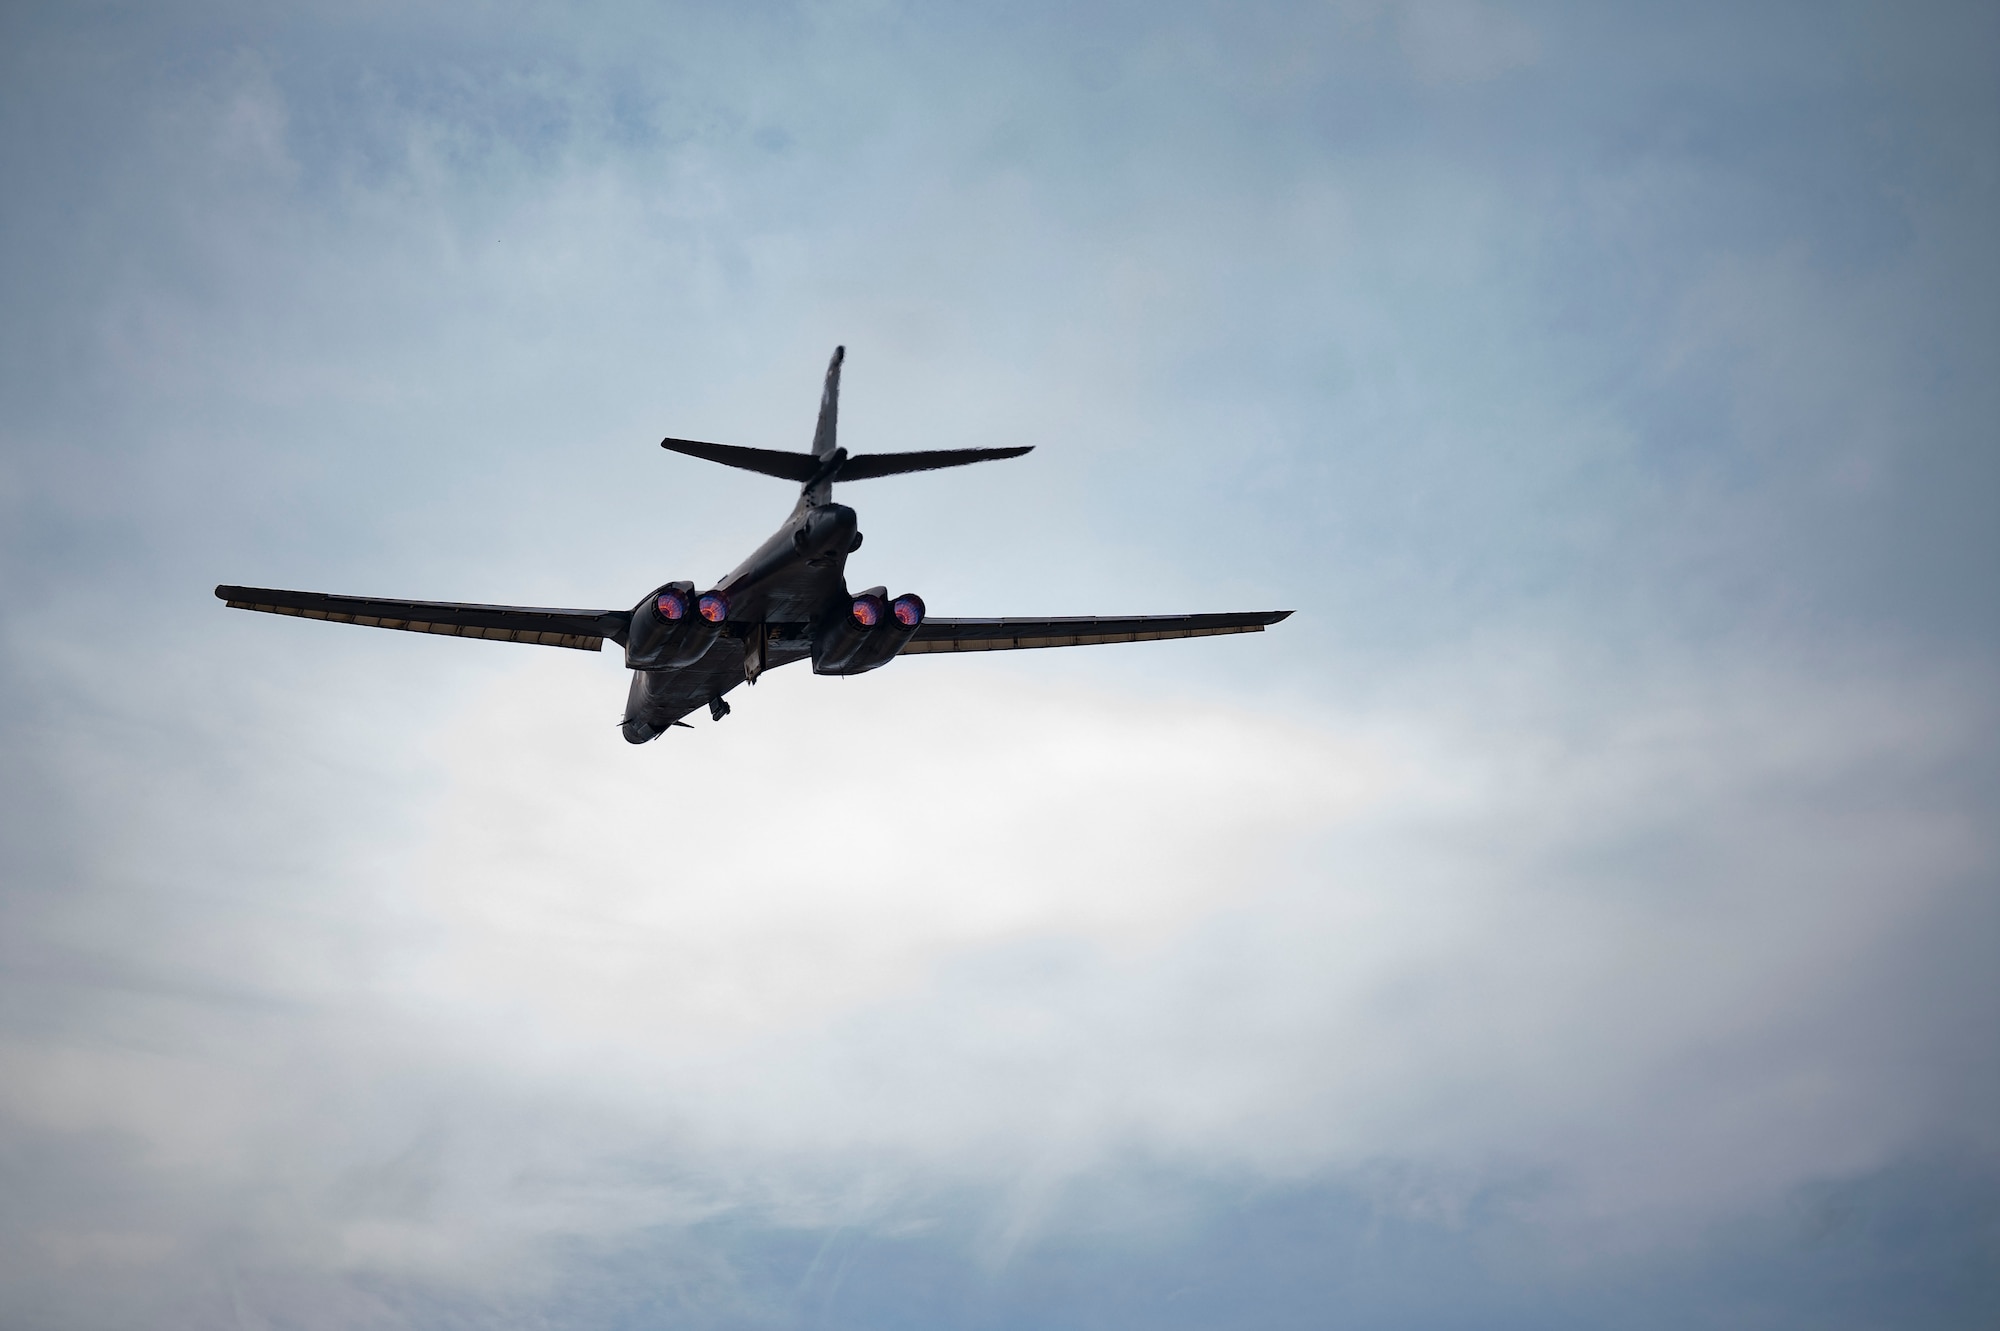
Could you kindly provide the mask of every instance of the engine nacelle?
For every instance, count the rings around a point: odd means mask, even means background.
[[[714,592],[697,599],[691,582],[677,582],[664,585],[634,609],[627,641],[626,664],[631,669],[656,670],[679,668],[699,661],[722,635],[722,623],[727,619],[727,601]],[[711,603],[720,600],[720,616],[710,617]]]
[[[854,675],[886,665],[913,637],[924,616],[922,600],[910,594],[889,602],[885,588],[877,587],[855,594],[836,604],[813,628],[813,667],[816,674]]]

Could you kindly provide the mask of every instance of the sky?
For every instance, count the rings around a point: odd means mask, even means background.
[[[2000,14],[1981,4],[916,4],[816,0],[792,5],[7,4],[0,15],[0,1316],[7,1328],[1990,1328],[2000,1304],[2000,258]],[[215,583],[535,605],[625,607],[666,579],[716,580],[785,514],[784,484],[660,452],[661,435],[803,450],[833,345],[848,347],[841,440],[854,451],[1035,445],[1024,460],[844,487],[868,537],[849,574],[959,616],[1293,609],[1258,637],[912,660],[845,681],[784,669],[737,693],[731,717],[628,747],[620,659],[227,612]]]

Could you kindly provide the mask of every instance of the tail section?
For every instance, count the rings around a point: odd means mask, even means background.
[[[801,483],[816,503],[825,502],[831,482],[867,479],[1021,456],[1034,447],[938,450],[851,456],[837,446],[838,397],[845,347],[836,347],[827,370],[821,405],[811,453],[796,453],[669,438],[662,440],[661,447],[690,456]]]

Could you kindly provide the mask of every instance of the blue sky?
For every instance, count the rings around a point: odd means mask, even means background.
[[[2000,1300],[2000,892],[1994,747],[2000,558],[2000,21],[1983,5],[1564,6],[1410,2],[1244,6],[11,6],[0,35],[0,1320],[13,1327],[1983,1326]],[[618,660],[226,613],[216,582],[527,604],[623,606],[665,578],[715,579],[778,521],[785,487],[659,452],[662,434],[800,449],[834,344],[849,346],[842,437],[856,450],[1036,444],[1020,462],[850,486],[868,540],[850,575],[968,615],[1293,607],[1295,618],[1260,638],[904,662],[854,681],[771,674],[721,723],[626,747]]]

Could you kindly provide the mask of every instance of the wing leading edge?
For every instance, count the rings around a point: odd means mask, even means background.
[[[299,591],[220,585],[214,594],[231,608],[415,632],[562,647],[597,652],[606,637],[622,643],[629,628],[629,611],[540,608],[368,598]]]
[[[1022,649],[1158,640],[1257,632],[1288,617],[1292,611],[1271,611],[1149,616],[961,619],[927,618],[899,655]]]

